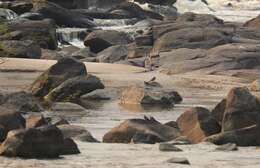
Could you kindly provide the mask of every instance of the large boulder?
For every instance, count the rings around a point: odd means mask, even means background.
[[[123,60],[125,59],[128,53],[128,51],[127,46],[123,45],[115,45],[117,46],[112,46],[104,50],[99,53],[98,54],[96,60],[97,58],[97,62],[101,62],[112,63]]]
[[[200,107],[196,107],[188,110],[181,115],[177,120],[178,126],[180,129],[182,135],[187,137],[192,143],[197,143],[201,142],[204,138],[217,133],[221,132],[221,127],[218,123],[216,119],[212,116],[210,111],[207,109]]]
[[[223,115],[222,126],[222,130],[223,132],[230,131],[243,128],[246,127],[257,124],[260,119],[260,103],[258,99],[253,95],[251,94],[247,88],[233,88],[228,94],[226,100],[226,105],[225,110]]]
[[[188,27],[180,29],[174,30],[164,34],[155,41],[153,50],[157,52],[168,51],[172,49],[183,48],[187,48],[194,49],[196,48],[209,49],[219,45],[230,43],[232,39],[232,35],[225,31],[220,28],[213,28],[207,27],[209,28],[191,27]]]
[[[173,90],[165,89],[158,87],[154,87],[142,86],[144,87],[136,86],[131,86],[122,91],[120,102],[122,104],[132,104],[149,105],[154,105],[165,106],[165,105],[169,106],[173,105],[182,101],[182,97],[179,94],[179,93]]]
[[[128,143],[132,142],[136,143],[143,142],[148,143],[152,143],[168,141],[172,140],[180,136],[180,133],[178,129],[164,125],[160,123],[153,118],[149,119],[147,118],[145,119],[133,119],[127,120],[122,123],[118,126],[114,128],[104,135],[103,140],[103,142],[108,143]],[[145,138],[146,141],[144,141]]]
[[[98,53],[107,48],[113,45],[121,45],[130,43],[131,41],[127,34],[123,32],[119,32],[115,30],[97,30],[92,32],[85,38],[84,43],[84,45],[90,48],[91,51],[95,53]]]
[[[4,57],[24,58],[40,59],[41,57],[41,51],[40,46],[36,43],[32,41],[28,40],[26,41],[10,40],[6,41],[1,41],[0,46],[0,55]]]
[[[47,95],[50,91],[57,87],[62,83],[67,80],[74,77],[87,75],[87,71],[85,65],[81,62],[77,61],[76,59],[70,58],[64,58],[59,60],[56,64],[51,67],[36,79],[34,83],[32,85],[30,89],[35,96],[39,97],[43,97]]]
[[[82,95],[89,93],[97,89],[104,89],[104,86],[100,80],[100,79],[94,76],[90,75],[86,76],[80,76],[68,79],[57,87],[52,90],[44,97],[45,101],[50,103],[53,102],[71,101],[75,101],[79,99]]]
[[[250,69],[258,69],[260,62],[259,54],[260,52],[260,46],[257,44],[234,43],[232,44],[227,44],[216,47],[208,50],[200,49],[190,49],[182,48],[174,50],[168,52],[160,53],[161,59],[161,71],[168,74],[173,74],[189,72],[200,71],[200,73],[212,74],[213,73],[215,74],[231,70]]]
[[[46,18],[54,19],[58,26],[75,27],[88,28],[92,28],[96,26],[90,19],[90,18],[80,14],[80,13],[63,8],[54,3],[49,2],[45,1],[34,1],[33,6],[34,4],[33,11],[39,13]]]
[[[16,130],[9,132],[7,137],[5,141],[1,144],[0,149],[0,155],[11,157],[37,158],[56,158],[60,155],[69,154],[76,154],[80,153],[78,149],[76,144],[70,139],[64,139],[61,131],[55,126],[47,126],[44,127]]]
[[[56,27],[55,23],[51,20],[47,19],[41,20],[35,20],[19,19],[18,19],[6,22],[0,22],[0,38],[2,41],[5,40],[15,40],[24,41],[29,40],[34,42],[42,48],[50,49],[53,50],[57,48],[58,44],[57,45],[56,31]]]

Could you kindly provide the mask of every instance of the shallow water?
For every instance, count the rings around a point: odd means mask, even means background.
[[[46,160],[11,158],[0,157],[0,167],[7,168],[97,168],[156,168],[161,167],[165,168],[180,167],[191,167],[187,166],[167,163],[165,161],[173,157],[187,157],[193,167],[204,168],[230,168],[239,167],[252,168],[260,166],[260,149],[252,147],[248,148],[241,148],[236,152],[214,152],[215,146],[203,144],[183,146],[179,146],[185,152],[160,152],[158,149],[158,144],[152,145],[138,144],[140,145],[130,144],[115,144],[91,143],[77,142],[79,148],[81,152],[79,155],[65,156],[59,159],[51,160]],[[74,107],[67,111],[52,112],[47,114],[54,116],[66,116],[71,123],[86,127],[98,140],[102,140],[102,136],[108,131],[126,119],[135,118],[141,118],[145,115],[152,116],[163,123],[174,120],[188,107],[203,106],[211,109],[225,96],[226,92],[214,90],[207,90],[195,88],[190,88],[184,85],[181,87],[176,87],[176,89],[184,98],[183,102],[170,109],[143,109],[136,107],[127,108],[119,105],[117,99],[90,104],[91,109],[81,110],[76,111]],[[6,90],[18,90],[26,88],[39,74],[35,72],[0,72],[0,88]],[[128,79],[124,79],[125,76],[117,74],[117,78],[111,74],[98,74],[101,79],[106,80],[109,86],[121,87],[130,82],[148,79],[155,74],[146,73],[144,78],[143,74],[128,74]],[[164,83],[168,83],[171,87],[175,86],[170,77],[167,78],[162,74],[156,78]],[[108,82],[108,80],[113,80],[113,83]],[[224,83],[230,83],[226,81]]]

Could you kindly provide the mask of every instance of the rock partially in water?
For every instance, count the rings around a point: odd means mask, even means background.
[[[40,46],[36,43],[32,41],[28,40],[24,41],[12,40],[4,40],[6,41],[1,41],[0,46],[0,54],[1,56],[19,58],[23,58],[40,59],[41,57],[41,51]]]
[[[91,142],[93,143],[100,142],[94,138],[91,134],[91,133],[86,130],[86,128],[79,126],[75,125],[64,124],[56,126],[61,130],[63,135],[65,139],[68,138],[73,138],[71,139],[79,140],[85,142]]]
[[[80,153],[76,145],[73,141],[68,139],[64,139],[62,133],[57,127],[53,126],[47,126],[45,127],[33,128],[22,130],[18,130],[10,131],[5,141],[1,144],[0,149],[0,153],[2,156],[13,157],[36,158],[57,158],[61,155],[68,154],[76,154]]]
[[[166,126],[160,123],[153,118],[148,119],[148,118],[144,119],[133,119],[127,120],[122,123],[118,126],[114,128],[104,135],[103,140],[103,142],[108,143],[129,143],[133,141],[134,140],[135,142],[150,143],[162,142],[172,140],[179,136],[180,136],[180,134],[179,130],[168,126]]]
[[[171,143],[162,143],[160,144],[159,145],[159,150],[165,152],[179,152],[183,151],[183,150],[175,146]]]
[[[228,131],[239,129],[253,125],[258,123],[260,119],[260,105],[259,101],[255,96],[251,94],[247,88],[234,88],[232,89],[231,89],[227,96],[226,101],[226,107],[224,112],[222,126],[222,130],[223,132]]]
[[[92,52],[97,53],[98,53],[109,47],[113,45],[122,45],[130,43],[131,41],[127,34],[123,32],[121,32],[114,30],[97,30],[92,32],[85,38],[84,42],[85,46],[89,47]]]
[[[0,139],[1,142],[5,140],[7,133],[12,130],[20,129],[25,128],[25,120],[22,115],[14,110],[15,109],[10,108],[0,107],[0,136],[1,134]]]
[[[50,91],[44,98],[45,101],[50,103],[53,102],[65,102],[67,101],[72,102],[77,100],[83,95],[91,92],[97,89],[104,89],[104,85],[103,84],[98,77],[90,75],[86,76],[80,76],[72,78],[69,79],[65,81],[57,87]]]
[[[77,61],[76,59],[70,58],[64,58],[59,60],[56,64],[51,67],[36,79],[34,83],[32,84],[30,89],[34,95],[41,98],[45,96],[52,90],[57,87],[65,81],[71,78],[73,78],[79,76],[83,76],[87,75],[87,71],[85,65],[81,62]]]
[[[135,104],[146,105],[165,106],[171,106],[182,101],[182,97],[176,91],[172,90],[154,87],[148,87],[146,86],[142,87],[136,86],[132,86],[127,88],[122,92],[122,94],[120,99],[120,103],[123,104]]]
[[[173,74],[198,71],[201,73],[212,74],[216,74],[219,72],[225,72],[231,70],[236,70],[257,69],[260,64],[260,60],[258,56],[259,54],[259,44],[233,43],[231,44],[227,44],[218,46],[214,48],[208,50],[194,49],[181,49],[173,50],[167,54],[165,54],[162,62],[161,71],[168,74]]]
[[[202,142],[204,138],[209,136],[215,134],[219,133],[221,131],[221,127],[218,123],[216,119],[214,118],[209,110],[201,107],[196,107],[188,110],[181,115],[177,120],[178,125],[181,131],[182,135],[187,136],[188,139],[193,143],[197,143]]]

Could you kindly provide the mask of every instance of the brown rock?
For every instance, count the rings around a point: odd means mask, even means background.
[[[151,143],[162,142],[172,140],[179,136],[180,136],[180,134],[179,130],[162,124],[152,118],[148,119],[148,118],[144,119],[133,119],[127,120],[122,123],[118,126],[112,129],[112,130],[105,134],[103,138],[103,142],[108,143],[130,143],[134,137],[135,144],[136,143],[140,142],[145,143]],[[138,135],[142,135],[143,136],[138,136]],[[149,141],[146,140],[151,140]]]
[[[255,124],[258,122],[260,115],[260,106],[259,102],[257,98],[251,94],[247,88],[233,88],[228,94],[226,100],[226,106],[224,116],[223,115],[222,130],[223,132],[228,131],[230,131],[250,126]]]
[[[188,110],[181,115],[177,120],[178,125],[181,131],[182,135],[186,136],[192,143],[198,143],[202,141],[205,137],[218,133],[222,130],[220,126],[217,122],[215,118],[211,115],[210,111],[204,108],[200,107],[196,107]]]

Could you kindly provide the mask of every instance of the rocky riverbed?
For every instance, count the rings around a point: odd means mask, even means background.
[[[112,1],[100,0],[75,0],[70,1],[48,0],[38,1],[23,0],[19,1],[0,1],[0,124],[0,167],[43,167],[101,167],[140,167],[144,168],[173,167],[259,167],[260,136],[259,132],[260,118],[260,97],[259,18],[259,0],[244,1],[224,0],[167,0],[163,1],[131,0],[116,0]]]

